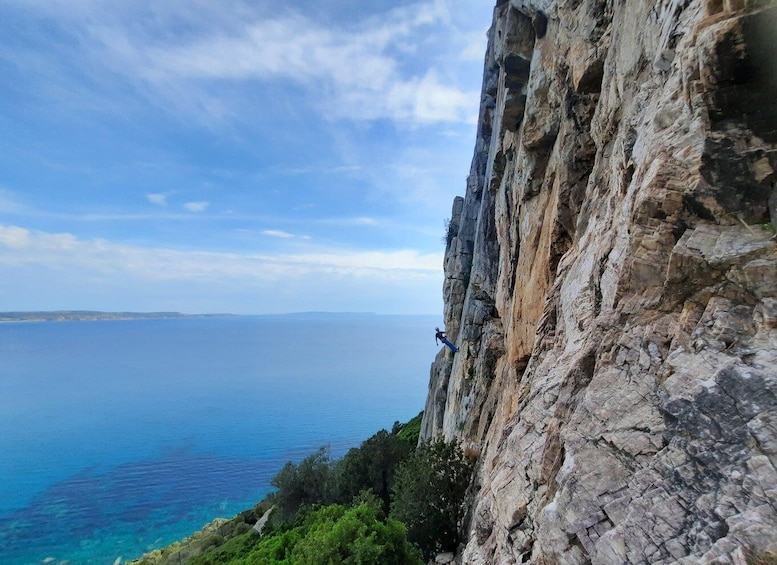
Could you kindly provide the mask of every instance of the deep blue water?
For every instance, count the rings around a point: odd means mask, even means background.
[[[111,564],[120,556],[124,561],[188,535],[216,517],[228,517],[251,506],[270,491],[270,479],[288,460],[297,461],[324,444],[338,457],[380,429],[411,418],[423,408],[431,363],[437,350],[434,341],[434,316],[302,315],[84,322],[0,323],[0,564],[35,565],[42,563]]]

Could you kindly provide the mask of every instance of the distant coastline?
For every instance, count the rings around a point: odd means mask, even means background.
[[[91,311],[21,311],[17,312],[0,312],[0,323],[5,322],[50,322],[73,321],[97,321],[120,320],[151,319],[203,318],[208,317],[232,317],[234,314],[185,314],[177,312],[150,312],[146,313],[136,312],[113,312]]]
[[[52,322],[85,321],[133,320],[154,319],[182,319],[205,318],[248,317],[277,317],[306,319],[345,318],[356,318],[385,316],[414,317],[438,317],[434,314],[379,314],[372,312],[342,312],[314,311],[268,314],[237,314],[223,313],[201,314],[186,314],[178,312],[111,312],[84,310],[63,310],[59,311],[18,311],[0,312],[0,323],[15,322]]]

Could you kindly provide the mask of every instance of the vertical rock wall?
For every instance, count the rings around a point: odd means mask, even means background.
[[[485,66],[479,128],[465,197],[454,201],[445,262],[445,322],[450,338],[462,348],[455,355],[444,348],[433,365],[422,435],[456,437],[481,454],[466,524],[467,542],[457,557],[461,563],[623,564],[628,563],[742,563],[746,554],[777,550],[777,244],[773,236],[777,215],[777,7],[774,2],[749,0],[500,0],[495,7]]]

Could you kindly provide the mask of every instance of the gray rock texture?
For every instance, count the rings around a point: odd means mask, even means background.
[[[479,126],[465,196],[454,201],[445,260],[445,320],[449,338],[461,348],[455,355],[444,347],[433,365],[422,435],[458,438],[480,457],[457,563],[644,564],[746,563],[746,557],[777,550],[777,243],[774,238],[777,170],[777,7],[774,2],[748,0],[502,0],[496,3],[485,64]]]

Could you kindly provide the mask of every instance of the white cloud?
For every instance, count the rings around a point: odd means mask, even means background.
[[[73,235],[66,233],[58,233],[36,232],[16,226],[6,226],[0,225],[0,245],[10,250],[17,250],[25,252],[19,256],[9,255],[16,262],[27,262],[34,261],[34,257],[25,257],[26,253],[32,251],[46,254],[51,253],[69,252],[75,250],[78,245],[78,240]]]
[[[285,239],[294,238],[296,235],[280,230],[265,230],[260,233],[266,236],[277,238]]]
[[[467,34],[464,46],[460,54],[461,60],[465,61],[484,62],[487,46],[487,34],[483,31],[478,31]]]
[[[30,238],[30,232],[26,229],[14,226],[0,226],[0,244],[10,249],[23,249],[29,244]]]
[[[254,314],[319,310],[342,311],[372,311],[382,313],[438,313],[442,307],[439,290],[443,281],[441,253],[425,254],[413,250],[373,251],[327,250],[296,254],[228,253],[134,246],[97,239],[81,239],[66,233],[49,233],[0,224],[0,301],[5,309],[87,309],[141,311],[225,312]]]
[[[187,211],[192,212],[202,212],[206,210],[210,204],[209,202],[205,201],[195,201],[193,202],[189,202],[184,204],[183,206]]]
[[[291,81],[311,89],[315,100],[324,100],[322,109],[330,118],[341,119],[372,120],[381,118],[424,123],[470,121],[478,102],[478,92],[464,92],[453,84],[444,84],[434,72],[428,70],[418,77],[401,69],[399,62],[390,51],[412,39],[411,34],[435,22],[436,15],[422,6],[417,12],[404,14],[405,19],[387,23],[373,23],[373,27],[355,31],[326,29],[300,16],[261,21],[248,26],[241,35],[220,35],[189,44],[156,48],[141,54],[146,63],[143,74],[152,83],[165,84],[172,80],[184,80],[200,83],[204,80],[238,81],[279,79]]]
[[[477,93],[473,92],[466,93],[458,89],[442,84],[434,72],[430,71],[423,78],[394,84],[389,94],[387,102],[394,116],[422,123],[447,122],[464,122],[471,123],[476,120],[476,103],[478,99]]]
[[[393,222],[385,218],[377,218],[366,216],[359,216],[355,217],[332,217],[315,220],[315,223],[318,223],[322,225],[348,227],[356,226],[389,227],[393,227]]]
[[[478,92],[460,88],[454,74],[442,77],[433,71],[433,66],[448,70],[462,60],[460,54],[439,52],[448,42],[439,40],[456,35],[447,1],[434,0],[397,8],[373,17],[339,24],[314,20],[288,7],[271,16],[267,4],[249,5],[237,2],[226,11],[219,3],[203,1],[194,12],[188,6],[168,7],[124,2],[109,11],[98,2],[83,2],[70,14],[62,3],[37,3],[36,7],[69,19],[85,51],[70,56],[93,59],[85,66],[98,83],[125,78],[133,82],[132,92],[144,94],[148,100],[188,119],[193,117],[209,125],[240,117],[245,109],[245,93],[238,90],[257,81],[282,82],[303,88],[308,104],[316,107],[328,119],[360,121],[386,119],[407,123],[467,122],[478,106]]]
[[[306,280],[310,277],[322,277],[330,279],[353,277],[372,279],[378,284],[385,280],[410,280],[438,279],[442,268],[442,253],[423,253],[413,250],[378,250],[370,251],[328,250],[295,254],[268,254],[198,251],[142,247],[110,242],[102,239],[84,240],[67,233],[52,233],[29,230],[20,227],[0,225],[0,274],[3,268],[21,264],[61,270],[87,278],[93,275],[109,276],[119,280],[166,281],[192,281],[217,283],[226,279],[242,280],[248,283],[259,281],[273,281],[282,285],[293,280]]]
[[[162,193],[151,193],[146,195],[147,200],[154,204],[165,206],[167,203],[168,194]]]

